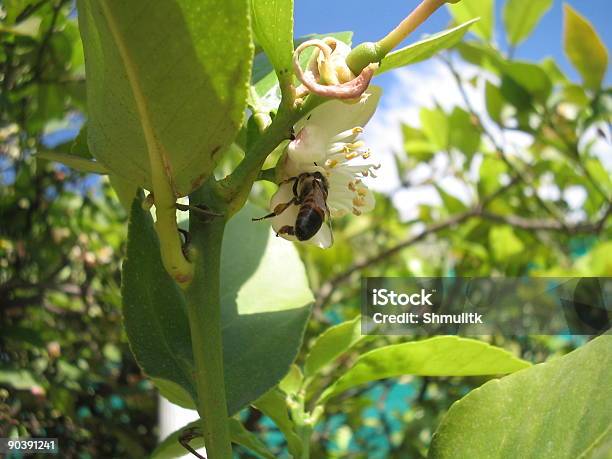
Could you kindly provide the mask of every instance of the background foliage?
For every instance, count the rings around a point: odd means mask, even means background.
[[[441,107],[421,109],[419,126],[403,126],[404,150],[395,154],[399,188],[390,194],[377,196],[377,207],[371,215],[334,222],[336,244],[327,251],[299,246],[316,302],[298,364],[316,365],[306,357],[309,345],[329,326],[353,318],[359,310],[359,276],[509,275],[596,276],[612,275],[610,214],[611,176],[594,150],[597,139],[611,145],[612,89],[601,86],[608,62],[605,48],[586,20],[567,8],[565,51],[583,80],[570,82],[553,61],[521,62],[511,57],[547,8],[529,10],[529,18],[512,14],[527,2],[508,0],[503,18],[510,49],[501,51],[492,42],[495,21],[490,1],[466,0],[450,9],[458,24],[481,15],[471,34],[452,51],[439,57],[453,74],[465,104],[448,111]],[[64,0],[35,2],[13,1],[3,6],[5,14],[0,31],[2,67],[0,125],[0,436],[23,435],[58,437],[65,457],[142,457],[156,445],[156,391],[142,375],[129,350],[121,324],[119,267],[126,248],[126,215],[104,178],[82,174],[35,156],[47,152],[78,155],[84,148],[82,135],[73,140],[85,118],[84,69],[83,53],[72,3]],[[368,383],[330,399],[314,434],[312,457],[426,457],[434,430],[452,403],[487,380],[483,377],[445,378],[406,376]],[[535,363],[565,353],[580,343],[556,338],[519,339],[492,337],[491,342]],[[415,221],[403,221],[392,201],[414,185],[432,184],[440,205],[422,206]],[[245,426],[282,456],[288,448],[275,422],[253,407],[240,413]],[[321,389],[362,352],[397,342],[394,338],[350,341],[350,352],[324,367]],[[261,54],[255,57],[254,78],[256,92],[277,84]],[[461,198],[438,185],[441,176],[453,176],[470,198]],[[251,201],[265,207],[273,188],[261,183],[254,191]],[[486,112],[477,110],[468,94],[475,91],[484,96]],[[509,139],[519,133],[529,141],[519,151]],[[466,65],[478,68],[475,78],[465,79]],[[412,174],[416,169],[426,170],[425,178]],[[567,193],[584,197],[576,204]],[[284,63],[287,55],[269,56]],[[246,450],[236,449],[241,457],[250,457]]]

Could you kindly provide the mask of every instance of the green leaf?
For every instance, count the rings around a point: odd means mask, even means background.
[[[514,61],[501,64],[502,73],[511,79],[533,97],[541,101],[545,101],[551,93],[552,87],[552,83],[546,72],[540,66],[527,62]]]
[[[491,119],[496,122],[501,124],[503,118],[501,117],[504,104],[504,100],[499,88],[488,81],[486,81],[485,90],[485,102],[487,111]]]
[[[185,431],[192,430],[190,431],[201,432],[201,421],[197,420],[188,424],[174,432],[164,439],[156,448],[151,455],[151,459],[172,459],[185,456],[189,454],[187,450],[179,443],[179,439]],[[230,431],[230,435],[232,443],[239,444],[255,452],[265,459],[274,459],[274,456],[268,452],[264,444],[253,434],[244,428],[244,427],[237,419],[231,418],[228,420]],[[189,443],[192,448],[197,450],[205,447],[203,436],[195,436]]]
[[[530,365],[528,362],[521,360],[504,350],[480,341],[452,336],[440,336],[424,340],[386,346],[369,352],[360,356],[352,367],[322,394],[319,403],[323,402],[331,397],[358,385],[377,380],[410,374],[424,376],[452,376],[493,375],[515,372]]]
[[[136,198],[132,205],[128,230],[127,253],[122,272],[122,292],[124,324],[132,351],[144,372],[155,381],[169,381],[182,388],[193,400],[197,400],[195,385],[193,379],[193,359],[185,299],[181,290],[168,274],[161,262],[159,244],[150,213],[143,210],[140,200]],[[183,405],[162,385],[161,392],[173,402]]]
[[[267,224],[251,220],[262,215],[267,211],[248,204],[229,223],[225,231],[221,272],[221,300],[226,382],[229,410],[231,414],[259,397],[275,385],[286,375],[300,348],[305,327],[310,314],[310,305],[313,300],[304,267],[293,244],[275,236]]]
[[[276,71],[278,78],[291,82],[293,73],[292,68],[293,44],[293,0],[250,0],[252,25],[254,34],[258,43],[262,47]]]
[[[330,327],[317,337],[311,347],[304,364],[304,374],[306,378],[312,377],[322,368],[353,347],[368,336],[361,334],[361,316],[358,316],[352,320]]]
[[[480,21],[476,24],[472,30],[474,34],[486,41],[490,41],[493,37],[494,23],[494,0],[463,0],[456,4],[448,4],[448,8],[451,15],[457,23],[463,23],[476,18],[480,18]]]
[[[197,409],[191,394],[186,391],[183,387],[171,381],[160,378],[150,378],[159,391],[162,396],[174,404],[175,404],[184,408],[195,410]]]
[[[279,389],[288,395],[291,394],[296,394],[300,390],[304,377],[300,368],[294,364],[290,367],[289,371],[282,380],[278,384]]]
[[[184,196],[197,187],[212,171],[222,152],[230,145],[239,129],[244,116],[252,57],[252,49],[247,0],[170,0],[158,3],[155,7],[135,8],[133,4],[120,0],[95,1],[78,0],[78,17],[86,59],[88,118],[88,139],[92,154],[114,173],[143,187],[151,190],[151,164],[163,164],[163,169],[177,196]]]
[[[0,384],[9,386],[17,390],[30,390],[34,388],[39,388],[43,386],[43,384],[39,377],[30,371],[25,369],[10,368],[4,367],[0,367]]]
[[[0,33],[6,33],[23,36],[26,36],[34,38],[38,35],[42,19],[37,16],[31,16],[24,20],[19,23],[12,26],[7,26],[3,24],[0,24]]]
[[[448,148],[449,132],[448,118],[444,112],[438,108],[431,109],[425,108],[421,108],[420,115],[420,119],[423,131],[429,140],[436,146],[438,150],[445,150]]]
[[[74,155],[51,151],[42,151],[37,154],[37,157],[43,159],[51,161],[59,162],[71,168],[81,172],[87,173],[108,174],[109,172],[107,167],[97,161],[82,158]]]
[[[542,17],[552,6],[554,0],[508,0],[504,6],[503,15],[503,19],[505,26],[508,43],[515,46],[527,38],[536,26]]]
[[[510,257],[521,253],[524,249],[524,245],[520,238],[515,233],[512,227],[508,226],[497,226],[492,228],[489,233],[489,243],[494,256],[498,261],[502,261],[506,260]]]
[[[466,206],[461,200],[447,192],[439,185],[436,184],[434,185],[440,196],[445,207],[449,214],[454,214],[462,212],[468,208]]]
[[[295,459],[301,457],[302,445],[300,438],[295,431],[295,427],[293,422],[289,416],[288,407],[284,394],[279,390],[275,388],[267,393],[252,404],[267,416],[271,418],[285,437],[287,441],[289,451]]]
[[[287,372],[301,345],[304,328],[310,313],[309,305],[313,300],[302,263],[293,245],[274,236],[268,225],[255,223],[250,220],[266,211],[248,205],[229,221],[224,237],[221,273],[221,298],[225,377],[229,412],[232,414],[276,385]],[[133,203],[129,227],[127,259],[124,265],[122,290],[125,325],[132,350],[144,371],[156,381],[160,379],[177,384],[195,400],[195,385],[193,379],[193,359],[184,295],[162,267],[158,242],[150,214],[144,211],[137,200]]]
[[[380,74],[390,70],[423,61],[437,54],[438,52],[452,47],[459,43],[468,30],[479,19],[473,19],[454,28],[437,33],[420,41],[388,54],[382,61],[377,73]]]
[[[244,447],[247,448],[256,453],[261,457],[265,459],[275,459],[275,456],[268,450],[266,445],[253,433],[247,430],[241,422],[234,418],[229,418],[229,424],[231,441]]]
[[[612,400],[607,389],[612,379],[612,337],[606,334],[565,356],[500,379],[492,381],[473,391],[452,406],[435,433],[429,454],[430,458],[496,458],[515,457],[568,458],[588,457],[590,452],[611,439],[610,414],[612,410]]]
[[[459,107],[455,107],[449,117],[448,120],[450,130],[449,135],[449,144],[462,152],[470,159],[478,149],[480,145],[480,131],[472,117],[467,111]]]
[[[573,9],[567,2],[564,6],[564,49],[567,56],[574,68],[578,71],[582,78],[585,85],[590,89],[596,90],[600,87],[607,69],[608,59],[608,53],[606,47],[599,37],[590,23],[582,16]]]

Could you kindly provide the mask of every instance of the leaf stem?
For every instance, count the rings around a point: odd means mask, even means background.
[[[202,420],[203,434],[209,459],[230,459],[232,455],[228,419],[223,363],[220,297],[220,273],[221,251],[225,220],[221,218],[206,221],[195,212],[191,212],[190,223],[195,269],[193,281],[186,291],[192,344],[195,366],[195,377],[197,392],[197,408]],[[191,196],[197,198],[197,192]]]

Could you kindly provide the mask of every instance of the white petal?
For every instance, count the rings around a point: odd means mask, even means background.
[[[310,244],[314,245],[320,248],[329,248],[333,243],[333,238],[331,229],[328,223],[324,223],[319,231],[310,239],[306,242]]]
[[[374,113],[378,104],[381,94],[381,88],[376,86],[370,86],[360,101],[353,103],[348,103],[337,100],[331,100],[315,108],[312,112],[297,123],[295,127],[298,132],[305,126],[316,126],[320,129],[319,134],[325,137],[325,144],[330,143],[331,139],[339,133],[358,126],[361,127],[365,126]]]
[[[278,232],[284,226],[294,226],[299,208],[295,205],[291,205],[283,212],[279,215],[272,218],[272,226],[275,232]],[[272,197],[270,203],[270,212],[272,212],[277,205],[288,202],[293,198],[292,183],[283,183]],[[296,237],[285,234],[280,234],[280,236],[288,240],[295,241]]]
[[[288,155],[291,160],[298,163],[311,163],[323,161],[325,157],[327,144],[329,140],[327,136],[326,130],[314,124],[308,124],[298,132],[295,140],[290,142],[287,148]]]

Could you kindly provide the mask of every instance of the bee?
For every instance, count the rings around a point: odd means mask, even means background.
[[[330,224],[330,213],[327,203],[329,184],[327,178],[320,172],[305,172],[296,177],[291,177],[280,184],[293,182],[293,197],[288,203],[281,203],[277,205],[272,213],[259,218],[254,218],[253,221],[258,221],[277,216],[281,214],[292,205],[298,206],[299,208],[294,226],[286,225],[279,229],[277,235],[284,234],[294,236],[300,241],[305,241],[311,239],[320,229],[324,223]]]

